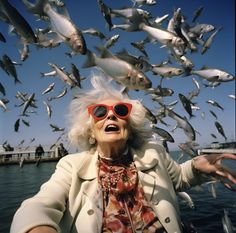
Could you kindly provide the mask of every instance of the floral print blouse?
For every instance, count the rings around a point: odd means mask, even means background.
[[[166,232],[157,217],[152,207],[148,202],[145,197],[144,191],[138,178],[137,170],[131,156],[126,155],[126,156],[118,160],[114,161],[109,160],[99,157],[98,164],[98,170],[99,184],[103,192],[103,204],[104,208],[103,213],[103,221],[102,232],[105,233],[162,233]]]

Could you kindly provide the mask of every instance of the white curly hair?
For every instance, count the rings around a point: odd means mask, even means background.
[[[145,115],[146,114],[146,110],[143,106],[140,101],[130,99],[128,95],[123,93],[123,89],[117,90],[103,75],[93,74],[91,78],[92,89],[88,91],[84,91],[76,96],[72,101],[69,107],[69,112],[67,116],[68,121],[69,125],[68,137],[72,145],[73,145],[82,149],[89,150],[95,148],[97,144],[93,145],[89,144],[89,139],[91,135],[92,117],[88,114],[87,107],[90,105],[98,103],[107,99],[116,99],[119,101],[130,103],[132,104],[132,108],[129,121],[131,130],[130,137],[128,140],[129,145],[134,148],[140,148],[144,143],[150,139],[152,135],[150,125]]]

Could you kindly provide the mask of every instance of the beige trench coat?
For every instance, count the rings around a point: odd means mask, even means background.
[[[98,189],[97,172],[97,162],[98,156],[97,152],[93,153],[87,152],[82,152],[65,156],[58,162],[56,170],[50,179],[46,183],[42,185],[40,191],[33,197],[24,201],[15,214],[11,227],[11,233],[24,233],[33,227],[40,225],[49,225],[55,227],[59,232],[66,233],[101,233],[102,219],[102,192]],[[163,147],[155,143],[148,143],[139,151],[131,149],[134,161],[139,173],[139,178],[142,184],[147,198],[154,207],[157,215],[168,233],[180,233],[181,229],[176,191],[182,191],[202,182],[201,177],[197,177],[192,171],[191,160],[180,165],[173,161],[169,155],[165,151]]]

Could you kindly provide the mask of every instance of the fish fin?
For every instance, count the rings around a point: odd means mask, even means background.
[[[209,69],[209,67],[205,65],[203,66],[202,67],[200,70],[204,70]]]
[[[128,51],[124,48],[119,52],[116,53],[119,55],[129,55]]]
[[[102,46],[100,47],[95,47],[95,49],[101,53],[101,56],[99,57],[104,58],[112,58],[110,57],[114,58],[114,55],[106,48]]]
[[[14,81],[16,85],[18,82],[18,84],[22,84],[22,82],[17,78],[16,77]]]
[[[48,0],[41,0],[36,1],[36,4],[32,4],[30,1],[26,0],[22,0],[22,1],[26,7],[28,11],[32,12],[31,13],[40,15],[40,17],[44,17],[45,15],[47,18],[47,14],[45,12],[45,7],[47,4],[49,8],[50,7],[50,3],[49,5]]]
[[[63,16],[64,16],[69,20],[71,20],[71,18],[67,9],[64,5],[63,7],[59,8],[63,10],[60,12]]]
[[[87,54],[87,59],[83,65],[82,64],[82,68],[87,68],[91,67],[96,66],[95,61],[95,55],[89,50],[87,50],[86,56]]]

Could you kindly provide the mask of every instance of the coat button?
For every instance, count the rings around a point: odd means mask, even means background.
[[[94,214],[94,210],[93,209],[89,209],[87,212],[88,215],[93,215]]]
[[[166,219],[165,217],[165,222],[168,223],[170,222],[170,218],[168,216]]]

